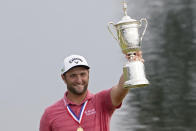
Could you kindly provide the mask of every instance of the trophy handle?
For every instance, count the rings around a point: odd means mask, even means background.
[[[114,39],[118,41],[118,39],[111,30],[110,27],[111,24],[114,28],[115,26],[113,22],[109,22],[108,25],[108,29],[111,34],[112,35]]]
[[[141,26],[143,22],[145,22],[145,26],[142,34],[140,40],[142,42],[143,37],[146,31],[148,24],[147,19],[145,18],[143,18],[140,20]]]

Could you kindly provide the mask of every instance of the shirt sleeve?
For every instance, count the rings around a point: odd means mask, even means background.
[[[47,112],[46,110],[42,116],[41,121],[40,119],[40,124],[39,131],[52,131],[50,126],[49,121],[47,117]]]
[[[111,89],[113,88],[102,91],[98,93],[97,94],[97,98],[99,102],[97,102],[101,105],[100,106],[102,109],[110,114],[111,114],[115,111],[114,110],[121,107],[121,103],[120,105],[116,107],[112,104],[111,95],[110,96],[111,92]]]

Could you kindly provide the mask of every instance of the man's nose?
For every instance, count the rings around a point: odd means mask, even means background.
[[[82,78],[79,74],[76,79],[77,84],[78,83],[82,83]]]

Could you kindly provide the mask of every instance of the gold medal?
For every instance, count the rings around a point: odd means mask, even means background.
[[[83,128],[82,127],[78,127],[77,130],[78,131],[83,131]]]

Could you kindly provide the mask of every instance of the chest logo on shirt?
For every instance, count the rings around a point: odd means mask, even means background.
[[[96,112],[95,108],[91,109],[85,111],[85,115],[88,116],[95,114]]]

